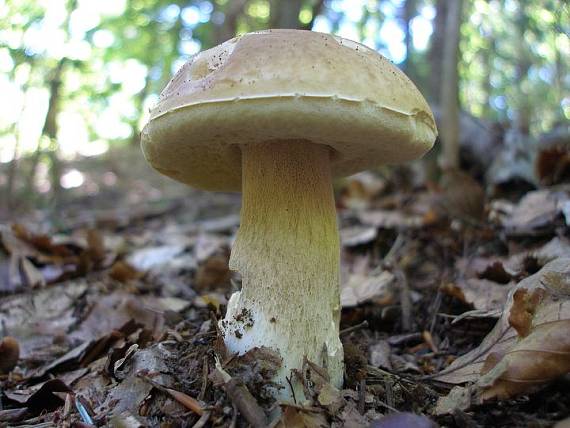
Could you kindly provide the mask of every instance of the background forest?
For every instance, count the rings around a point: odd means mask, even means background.
[[[517,146],[506,158],[511,169],[518,150],[529,163],[533,145],[547,132],[567,135],[570,116],[570,6],[563,0],[204,0],[173,1],[169,0],[4,0],[0,2],[0,92],[4,101],[0,106],[0,186],[3,201],[2,212],[32,203],[51,206],[67,189],[97,194],[99,184],[90,184],[84,172],[67,164],[78,157],[94,157],[125,145],[138,145],[139,131],[159,93],[173,74],[191,55],[241,33],[268,28],[299,28],[334,33],[363,43],[380,51],[405,71],[429,100],[439,121],[440,137],[446,144],[439,163],[453,167],[458,161],[458,142],[481,164],[472,171],[482,178],[504,142]],[[532,171],[524,166],[513,172],[500,165],[494,167],[494,182],[516,173],[532,182]],[[107,183],[113,185],[117,178],[107,174]]]

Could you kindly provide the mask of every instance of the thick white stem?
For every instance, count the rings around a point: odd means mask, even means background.
[[[297,399],[303,399],[302,387],[291,375],[291,369],[301,370],[304,356],[316,364],[326,367],[333,385],[341,387],[343,377],[343,353],[339,335],[340,300],[339,295],[339,242],[330,169],[330,152],[328,147],[300,141],[284,141],[263,145],[242,146],[243,197],[240,229],[230,258],[230,268],[242,274],[242,290],[231,297],[225,319],[221,323],[226,345],[230,352],[243,353],[255,347],[265,346],[277,351],[283,359],[282,369],[274,380],[283,387],[276,395],[283,399],[291,399],[292,392],[285,377],[291,378]]]

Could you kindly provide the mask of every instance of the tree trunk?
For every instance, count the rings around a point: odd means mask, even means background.
[[[447,0],[437,0],[436,5],[436,14],[433,25],[433,30],[428,57],[430,68],[430,87],[429,96],[432,103],[439,105],[440,101],[442,82],[442,62],[444,47],[447,16]]]
[[[492,101],[493,89],[491,82],[492,74],[494,68],[493,65],[493,60],[496,54],[496,43],[493,35],[488,35],[488,49],[482,49],[481,56],[482,54],[482,64],[484,68],[483,82],[482,87],[484,95],[484,109],[483,111],[488,118],[493,111]]]
[[[412,68],[410,66],[410,58],[413,48],[413,42],[411,28],[411,20],[416,16],[417,10],[416,0],[406,0],[402,7],[402,19],[404,35],[404,39],[406,48],[406,57],[402,66],[403,71],[413,80],[415,80],[411,75]]]
[[[60,108],[60,90],[62,81],[62,77],[66,62],[66,58],[62,58],[57,65],[52,71],[48,86],[50,95],[48,105],[48,109],[42,129],[41,137],[33,157],[31,167],[26,186],[27,192],[33,192],[34,184],[38,165],[42,155],[44,152],[44,148],[42,139],[45,137],[49,140],[50,144],[57,144],[57,118]],[[60,169],[59,160],[57,156],[57,145],[51,152],[50,156],[51,166],[51,170],[50,174],[52,183],[52,190],[57,198],[61,189],[59,181]]]
[[[301,10],[303,1],[301,0],[270,0],[271,9],[270,22],[271,28],[278,28],[299,29],[301,28],[301,24],[299,20],[299,14]]]
[[[217,45],[236,36],[237,30],[238,19],[242,12],[246,4],[246,0],[233,0],[227,4],[223,10],[219,10],[217,11],[223,13],[224,18],[223,22],[215,27],[215,36],[214,45]],[[218,4],[215,1],[214,4]]]
[[[459,110],[458,87],[459,84],[458,71],[459,48],[462,2],[462,0],[450,0],[448,4],[443,57],[442,77],[443,85],[441,89],[442,121],[442,125],[440,131],[443,147],[441,166],[445,168],[459,168]]]
[[[517,98],[517,103],[514,124],[515,129],[522,135],[528,136],[530,132],[531,112],[531,106],[529,100],[528,92],[523,89],[522,83],[526,81],[528,77],[528,72],[532,63],[528,46],[525,42],[524,34],[525,28],[528,28],[528,18],[525,7],[526,2],[520,2],[515,20],[517,35],[517,49],[516,51],[518,56],[515,68],[515,78],[516,86],[519,90]]]

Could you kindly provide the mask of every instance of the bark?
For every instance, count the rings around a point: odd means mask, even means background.
[[[442,167],[447,168],[459,168],[459,110],[458,87],[459,83],[458,72],[459,46],[462,4],[463,0],[451,0],[448,4],[445,34],[445,43],[443,55],[442,79],[443,83],[441,90],[442,120],[442,124],[440,132],[443,148],[441,163]]]

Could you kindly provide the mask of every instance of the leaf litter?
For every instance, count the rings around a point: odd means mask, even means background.
[[[303,369],[311,372],[311,383],[305,385],[308,403],[274,403],[271,376],[281,361],[270,349],[255,349],[242,356],[228,355],[217,330],[217,320],[223,316],[228,296],[239,286],[239,276],[227,269],[229,251],[239,223],[239,197],[194,192],[161,203],[84,212],[73,218],[64,217],[57,228],[25,222],[1,225],[0,272],[0,425],[137,426],[221,426],[348,427],[549,425],[570,415],[567,375],[570,370],[569,318],[570,250],[567,216],[570,193],[564,186],[542,189],[515,200],[486,199],[478,184],[450,171],[441,186],[417,186],[405,192],[394,191],[398,178],[367,173],[343,181],[339,190],[340,231],[342,239],[342,332],[346,369],[344,390],[332,387],[319,367],[308,360]],[[467,193],[474,195],[468,202],[461,197]],[[550,406],[540,398],[548,393]]]

